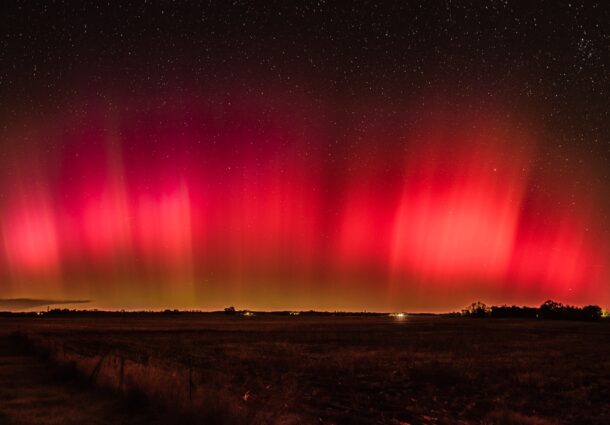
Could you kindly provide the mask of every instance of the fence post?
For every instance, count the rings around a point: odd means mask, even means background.
[[[103,355],[102,355],[99,361],[92,372],[90,376],[90,380],[95,383],[97,379],[99,372],[104,361],[110,352],[108,351]]]
[[[192,375],[192,363],[191,356],[188,356],[188,369],[189,389],[189,400],[192,405],[192,392],[193,388]]]
[[[123,390],[124,383],[124,363],[125,361],[123,355],[120,355],[120,384],[119,388],[122,392],[124,389]]]

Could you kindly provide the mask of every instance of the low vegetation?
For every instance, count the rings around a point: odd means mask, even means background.
[[[171,411],[180,411],[212,423],[245,424],[526,424],[610,424],[610,364],[606,354],[610,352],[610,325],[606,322],[546,320],[469,320],[464,318],[411,316],[246,316],[221,312],[217,315],[197,316],[174,314],[114,317],[48,317],[5,320],[6,327],[19,332],[39,347],[45,347],[54,362],[71,362],[88,381],[131,397],[136,393]]]
[[[581,307],[566,305],[550,300],[548,300],[539,307],[515,306],[493,306],[489,307],[485,304],[481,302],[472,303],[468,308],[463,310],[461,315],[469,317],[474,317],[481,318],[485,317],[500,318],[534,318],[546,320],[570,320],[593,321],[608,317],[599,306],[593,305],[589,305]]]

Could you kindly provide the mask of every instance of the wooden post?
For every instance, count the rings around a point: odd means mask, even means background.
[[[124,381],[124,363],[125,361],[123,356],[121,354],[120,359],[120,384],[119,388],[122,392],[123,391]]]
[[[189,391],[189,400],[192,405],[192,393],[193,389],[192,374],[192,361],[190,355],[188,358],[188,367]]]

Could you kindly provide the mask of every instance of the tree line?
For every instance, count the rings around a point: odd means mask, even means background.
[[[510,306],[505,305],[499,306],[488,306],[480,301],[473,303],[461,312],[461,316],[472,317],[513,318],[529,318],[557,320],[576,320],[593,321],[601,319],[604,315],[603,309],[596,305],[589,305],[582,307],[567,305],[551,300],[547,300],[539,307],[518,306],[514,305]]]

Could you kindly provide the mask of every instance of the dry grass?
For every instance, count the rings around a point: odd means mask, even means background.
[[[44,319],[40,321],[13,321],[10,327],[89,359],[81,369],[88,375],[103,353],[109,353],[98,379],[115,389],[133,388],[173,408],[204,418],[207,423],[291,424],[302,423],[375,424],[425,423],[454,424],[464,423],[545,425],[550,424],[610,424],[610,326],[606,323],[548,322],[520,320],[412,318],[402,321],[386,318],[337,318],[329,317],[245,318],[233,317],[167,318],[116,319]],[[124,358],[124,377],[120,379],[118,358]]]
[[[43,425],[117,424],[134,425],[159,423],[151,410],[136,406],[109,394],[94,390],[78,379],[73,370],[56,367],[49,367],[49,364],[27,353],[20,347],[16,347],[16,341],[0,336],[0,425],[28,425],[32,424]]]

